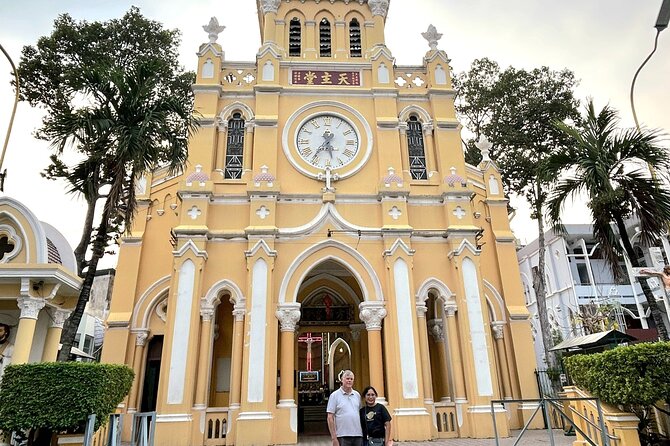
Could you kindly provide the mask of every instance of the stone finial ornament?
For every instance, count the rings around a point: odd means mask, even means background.
[[[368,0],[368,4],[372,12],[373,16],[381,16],[386,17],[389,6],[389,0]]]
[[[435,26],[431,24],[428,28],[426,32],[422,33],[422,35],[428,42],[431,50],[437,50],[437,46],[438,42],[442,37],[443,34],[437,32]]]
[[[198,164],[194,172],[189,175],[186,180],[187,186],[189,186],[193,183],[199,183],[202,187],[206,181],[209,181],[209,177],[206,173],[202,171],[202,166]]]
[[[454,187],[455,184],[460,184],[465,187],[467,185],[467,181],[462,177],[456,173],[456,168],[452,166],[450,169],[451,173],[445,177],[444,181],[447,184],[451,187]]]
[[[277,13],[281,0],[261,0],[260,3],[260,7],[263,14],[266,14],[270,12],[275,13]]]
[[[203,30],[208,33],[209,43],[216,43],[219,35],[225,28],[226,26],[220,25],[216,17],[211,17],[209,23],[203,26]]]
[[[402,177],[401,177],[395,173],[395,169],[393,167],[389,167],[388,170],[388,175],[383,178],[383,182],[385,186],[386,187],[390,187],[391,184],[395,183],[398,187],[402,187],[403,181]]]
[[[267,165],[263,165],[259,174],[254,177],[254,183],[256,187],[260,186],[261,182],[266,182],[269,187],[273,187],[273,183],[276,179],[275,176],[270,173]]]
[[[492,145],[487,138],[483,134],[475,145],[480,151],[482,155],[482,162],[487,162],[491,161],[489,154]]]

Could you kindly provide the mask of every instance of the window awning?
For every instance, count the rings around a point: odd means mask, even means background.
[[[70,354],[76,356],[89,359],[96,359],[95,357],[90,355],[84,351],[72,345],[71,349]],[[59,351],[62,347],[62,344],[59,344]]]
[[[633,341],[638,338],[617,330],[608,330],[610,331],[601,332],[583,336],[577,336],[563,341],[550,349],[550,351],[567,350],[583,350],[595,347]]]

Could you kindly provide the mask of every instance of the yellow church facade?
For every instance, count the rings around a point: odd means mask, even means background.
[[[151,410],[157,411],[156,440],[160,445],[295,444],[302,434],[324,432],[325,404],[343,369],[354,370],[357,390],[372,384],[393,416],[395,440],[493,436],[491,400],[537,398],[532,339],[499,172],[486,155],[480,167],[464,163],[447,54],[436,47],[440,36],[432,26],[424,34],[429,47],[421,66],[397,67],[383,37],[389,0],[257,0],[262,43],[254,62],[228,62],[217,39],[223,29],[214,18],[205,28],[210,40],[199,48],[195,106],[203,125],[190,141],[187,171],[175,177],[159,170],[139,182],[140,211],[131,232],[123,237],[102,360],[130,365],[137,376],[122,410],[128,413]],[[522,427],[537,407],[531,404],[494,405],[498,433]]]

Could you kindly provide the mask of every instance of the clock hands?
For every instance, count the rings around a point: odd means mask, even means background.
[[[317,149],[317,153],[323,150],[327,150],[332,160],[333,157],[333,151],[339,150],[333,146],[331,142],[335,135],[328,129],[326,129],[323,135],[324,141]]]

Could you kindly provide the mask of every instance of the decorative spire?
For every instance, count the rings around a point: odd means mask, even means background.
[[[220,25],[216,17],[211,17],[210,21],[209,21],[208,25],[203,26],[203,30],[208,33],[209,41],[211,43],[216,43],[219,35],[225,28],[226,26]]]
[[[480,151],[482,155],[482,162],[487,162],[491,161],[489,154],[490,150],[492,146],[488,139],[487,139],[485,135],[481,135],[479,141],[475,145]]]
[[[422,33],[422,35],[428,42],[431,50],[437,50],[437,45],[443,34],[437,32],[435,26],[431,24],[428,28],[426,32]]]
[[[389,6],[389,0],[368,0],[368,4],[372,12],[373,16],[381,16],[386,17]]]

